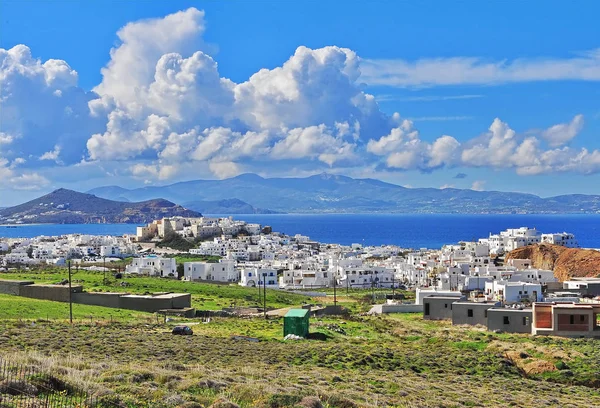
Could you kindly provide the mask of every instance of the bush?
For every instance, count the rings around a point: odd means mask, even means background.
[[[559,370],[565,370],[569,368],[567,364],[563,361],[562,360],[555,363],[555,367]]]

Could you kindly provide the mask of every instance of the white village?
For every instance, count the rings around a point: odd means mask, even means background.
[[[29,239],[3,239],[0,243],[0,263],[5,270],[43,264],[64,266],[68,263],[98,262],[103,265],[86,268],[107,271],[113,261],[131,258],[123,273],[194,282],[228,284],[282,290],[315,292],[334,288],[339,292],[362,289],[366,291],[383,288],[415,291],[415,303],[408,303],[393,297],[373,306],[370,313],[422,312],[425,319],[448,319],[459,324],[481,324],[492,330],[574,336],[593,336],[598,334],[597,315],[600,311],[600,278],[574,278],[559,283],[552,270],[534,269],[530,259],[505,259],[505,253],[528,245],[545,243],[570,248],[579,247],[572,233],[542,233],[534,228],[524,227],[502,231],[477,240],[444,245],[441,249],[409,249],[391,245],[376,246],[350,245],[317,242],[299,234],[291,236],[272,231],[270,227],[227,218],[186,218],[178,217],[156,220],[145,226],[137,227],[136,235],[98,236],[76,234],[54,237],[41,236]],[[194,247],[186,251],[160,247],[160,241],[174,238],[194,243]],[[173,255],[182,253],[213,258],[207,260],[177,263]]]

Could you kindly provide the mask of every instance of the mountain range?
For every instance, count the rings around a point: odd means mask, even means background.
[[[93,189],[87,192],[106,199],[136,201],[161,197],[180,204],[187,208],[201,208],[203,202],[212,202],[234,198],[255,207],[277,212],[298,213],[511,213],[600,213],[600,196],[575,194],[544,198],[532,194],[494,191],[477,191],[465,189],[408,188],[373,179],[356,179],[344,176],[324,173],[304,178],[264,178],[255,174],[245,174],[222,180],[196,180],[161,186],[146,186],[141,188],[127,189],[116,186],[108,186]]]
[[[20,205],[0,210],[0,224],[31,223],[62,223],[66,224],[89,223],[147,223],[159,218],[175,216],[200,217],[200,213],[185,208],[164,199],[154,199],[141,202],[123,202],[106,199],[87,194],[65,189],[58,189],[46,195]]]

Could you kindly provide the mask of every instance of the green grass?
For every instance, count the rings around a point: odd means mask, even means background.
[[[600,406],[600,384],[596,384],[600,353],[595,341],[530,337],[526,335],[499,335],[465,327],[455,327],[443,323],[434,328],[419,322],[418,316],[394,316],[311,319],[311,333],[321,333],[323,340],[307,340],[284,342],[282,319],[214,318],[209,324],[193,324],[194,336],[171,336],[169,325],[130,324],[78,325],[74,327],[54,322],[32,325],[0,321],[0,354],[59,373],[68,382],[91,393],[107,395],[129,406],[150,407],[178,406],[185,402],[193,402],[208,407],[220,398],[233,401],[243,408],[297,407],[304,396],[318,398],[326,408],[343,407],[410,407],[517,406],[521,407],[560,406],[583,407]],[[528,351],[527,362],[543,359],[566,362],[564,369],[524,376],[508,358],[506,349]],[[259,343],[231,339],[233,334],[260,338]]]
[[[225,307],[236,306],[240,307],[262,305],[262,291],[259,296],[258,288],[250,288],[242,287],[236,284],[225,285],[182,281],[167,278],[145,277],[137,277],[124,274],[123,279],[115,280],[111,274],[106,274],[110,279],[107,283],[103,283],[103,273],[72,269],[73,284],[81,284],[87,292],[99,291],[106,292],[127,292],[139,294],[158,292],[183,292],[192,294],[192,306],[199,310],[216,310]],[[0,273],[0,279],[21,279],[32,280],[38,283],[57,283],[68,277],[67,270],[55,268],[54,269],[37,271]],[[281,291],[267,289],[267,308],[280,308],[300,305],[310,300],[309,297]],[[121,286],[123,281],[127,286]]]
[[[0,319],[22,319],[26,320],[49,319],[53,320],[57,319],[61,319],[65,320],[69,319],[69,307],[68,303],[50,301],[0,294]],[[155,321],[154,314],[135,311],[87,305],[73,304],[73,318],[77,320],[96,320],[100,319],[105,320],[113,319],[115,321],[124,322]]]

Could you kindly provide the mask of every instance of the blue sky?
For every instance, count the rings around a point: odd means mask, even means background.
[[[592,1],[567,5],[563,2],[344,2],[230,2],[4,1],[0,4],[1,89],[0,156],[0,205],[11,205],[61,186],[84,190],[113,183],[128,187],[201,178],[221,178],[252,171],[265,176],[302,176],[325,171],[359,177],[371,177],[411,187],[449,187],[531,192],[543,196],[573,193],[600,194],[600,27],[597,23],[600,5]]]

